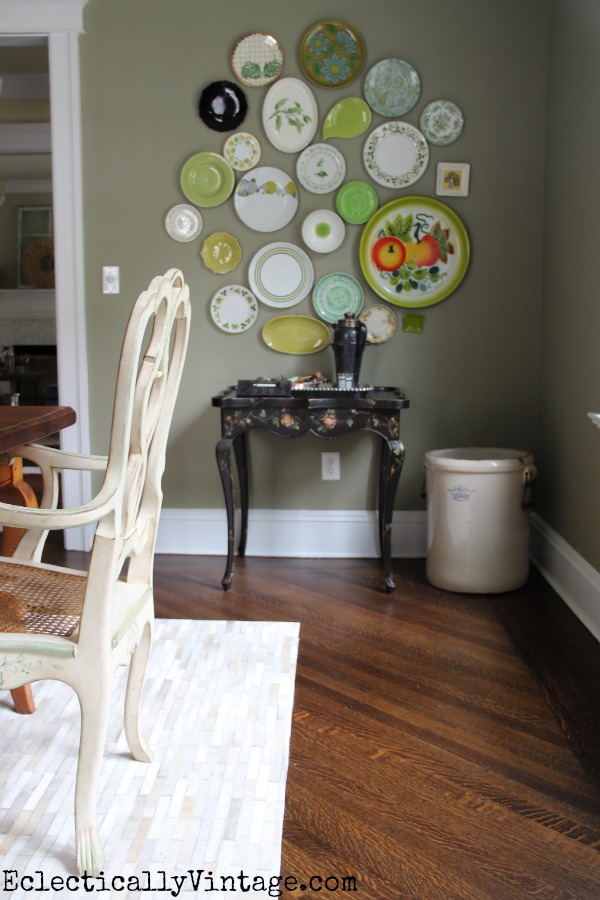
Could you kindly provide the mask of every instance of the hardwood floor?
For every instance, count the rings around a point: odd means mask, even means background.
[[[600,732],[597,713],[600,679],[599,646],[535,571],[526,587],[511,594],[487,596],[452,594],[426,584],[424,560],[395,560],[398,587],[392,596],[382,591],[382,574],[375,560],[237,559],[231,591],[222,592],[223,557],[157,556],[155,570],[157,615],[168,617],[300,621],[301,628],[284,830],[282,875],[297,877],[307,890],[288,884],[284,897],[351,893],[366,900],[406,897],[425,900],[541,898],[600,898]],[[67,554],[69,565],[78,565],[77,554]]]

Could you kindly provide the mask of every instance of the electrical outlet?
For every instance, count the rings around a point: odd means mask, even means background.
[[[118,266],[102,266],[102,290],[104,294],[119,294],[120,288],[119,280],[120,272]]]
[[[340,480],[340,452],[322,452],[322,480]]]

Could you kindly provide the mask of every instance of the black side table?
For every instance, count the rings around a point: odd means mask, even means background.
[[[241,533],[238,549],[239,556],[244,556],[247,541],[248,499],[247,435],[252,429],[259,428],[287,438],[299,437],[309,432],[319,437],[332,438],[358,431],[368,431],[381,437],[381,458],[379,478],[379,539],[387,593],[395,588],[391,562],[391,532],[394,501],[404,459],[404,447],[400,440],[400,411],[409,406],[409,401],[399,389],[390,387],[377,387],[364,391],[345,391],[318,389],[294,390],[291,397],[262,396],[254,397],[237,397],[236,387],[230,387],[212,398],[212,405],[221,409],[221,439],[217,442],[216,455],[224,491],[227,517],[228,549],[226,568],[222,583],[225,590],[230,587],[233,575],[235,510],[233,484],[233,456],[237,467],[240,493]]]

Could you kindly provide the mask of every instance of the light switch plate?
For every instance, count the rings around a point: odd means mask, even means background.
[[[103,266],[102,271],[102,290],[104,294],[118,294],[120,290],[119,277],[120,275],[119,266]]]

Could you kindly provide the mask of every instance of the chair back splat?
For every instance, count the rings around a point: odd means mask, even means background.
[[[98,785],[106,738],[113,674],[116,666],[129,664],[125,706],[125,733],[133,758],[149,762],[150,752],[140,735],[139,718],[142,689],[151,646],[153,622],[153,562],[158,522],[162,503],[161,481],[165,465],[166,445],[188,345],[190,321],[189,290],[181,272],[173,268],[152,281],[134,304],[126,329],[119,362],[108,456],[87,457],[30,443],[12,451],[39,466],[43,477],[43,491],[40,509],[28,509],[0,503],[0,524],[27,529],[12,557],[0,557],[0,653],[6,662],[0,673],[0,688],[11,689],[43,679],[55,679],[73,686],[81,705],[81,731],[75,794],[75,837],[78,872],[97,875],[105,863],[96,823]],[[51,566],[40,561],[48,530],[76,527],[95,523],[95,534],[87,572]],[[105,472],[100,489],[91,502],[72,509],[57,509],[59,475],[64,468]]]

